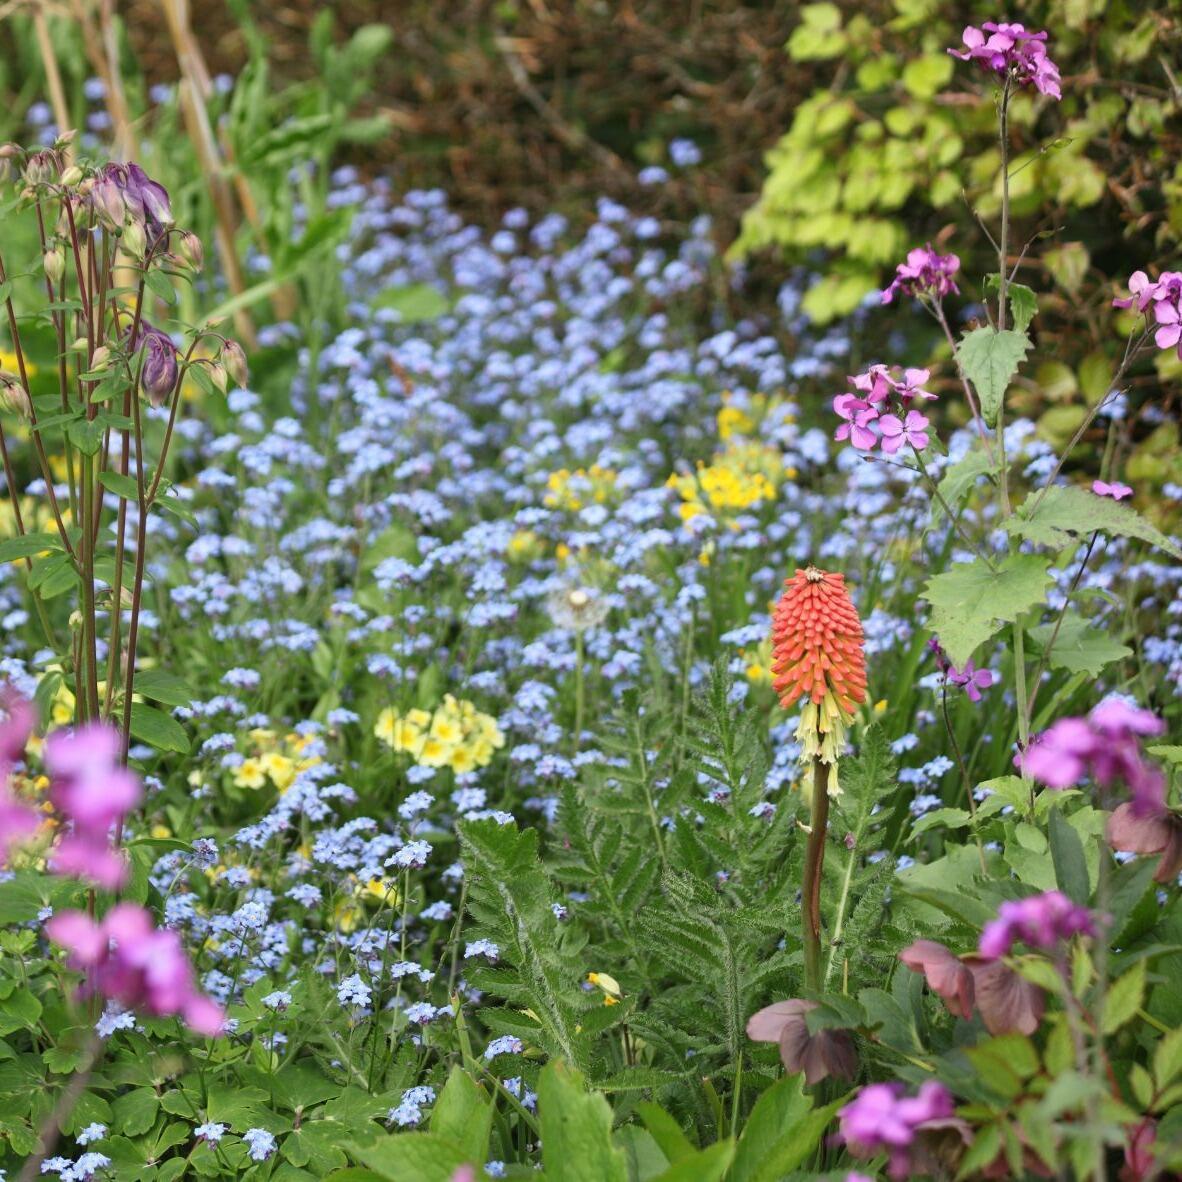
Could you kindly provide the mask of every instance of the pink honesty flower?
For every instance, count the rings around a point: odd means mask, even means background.
[[[906,261],[897,266],[895,279],[882,293],[881,301],[884,305],[892,302],[896,294],[905,293],[921,299],[928,298],[939,300],[950,293],[960,294],[953,277],[959,269],[960,261],[956,254],[941,255],[934,251],[929,242],[925,247],[912,249],[908,254]]]
[[[857,1057],[851,1037],[843,1030],[823,1029],[812,1035],[807,1026],[807,1013],[818,1007],[816,1002],[797,999],[790,999],[764,1008],[752,1015],[747,1024],[747,1034],[753,1041],[779,1043],[782,1062],[790,1073],[804,1072],[806,1084],[812,1085],[828,1077],[852,1079],[857,1071]]]
[[[860,450],[872,450],[878,439],[869,426],[879,417],[879,412],[866,401],[848,393],[837,396],[833,403],[833,410],[845,421],[838,427],[834,438],[839,441],[849,438],[853,446]]]
[[[1133,495],[1134,491],[1131,487],[1119,482],[1106,482],[1099,480],[1095,480],[1092,485],[1092,490],[1096,495],[1108,497],[1118,501]]]
[[[38,813],[14,797],[8,783],[12,766],[21,760],[33,727],[34,711],[30,703],[9,686],[0,687],[0,866],[4,862],[11,847],[34,832],[38,825]]]
[[[971,1015],[974,1002],[974,985],[972,973],[962,960],[940,943],[926,940],[917,940],[899,954],[900,961],[908,968],[925,976],[928,986],[944,1000],[950,1013],[967,1020]]]
[[[1032,86],[1041,93],[1057,100],[1061,98],[1059,68],[1046,54],[1046,31],[1030,32],[1020,23],[985,22],[981,28],[967,26],[963,33],[964,50],[950,49],[949,53],[963,60],[974,60],[1001,76],[1010,78],[1019,86]]]
[[[45,925],[48,937],[67,950],[69,967],[85,972],[84,995],[97,994],[127,1007],[141,1008],[154,1016],[180,1015],[195,1032],[212,1037],[222,1032],[226,1016],[219,1006],[197,990],[193,972],[176,931],[155,928],[150,914],[140,905],[126,902],[115,905],[99,923],[80,911],[64,911],[52,916]]]
[[[908,409],[916,398],[930,400],[936,397],[922,387],[931,375],[928,369],[910,368],[901,371],[877,363],[863,373],[849,379],[857,393],[844,393],[834,398],[833,409],[845,421],[836,429],[835,438],[840,441],[847,439],[859,450],[872,450],[880,438],[871,427],[877,421],[882,431],[883,450],[893,455],[905,442],[914,442],[921,448],[927,445],[928,437],[925,431],[929,421],[923,416]],[[907,414],[905,420],[898,417],[903,413]]]
[[[889,1156],[889,1173],[894,1179],[907,1178],[911,1173],[910,1151],[924,1129],[942,1125],[953,1117],[953,1099],[944,1085],[936,1081],[928,1081],[921,1085],[916,1096],[908,1098],[901,1083],[878,1083],[865,1086],[851,1102],[839,1110],[840,1138],[854,1156],[869,1157],[885,1150]]]
[[[928,445],[929,437],[926,431],[929,421],[926,417],[916,411],[909,411],[904,421],[894,414],[883,415],[880,421],[883,451],[889,454],[894,454],[905,444],[921,451]]]
[[[1138,270],[1131,275],[1128,282],[1128,287],[1131,294],[1127,297],[1117,297],[1112,300],[1112,306],[1126,309],[1131,307],[1135,304],[1139,312],[1144,312],[1152,301],[1158,286],[1156,282],[1150,280],[1144,271]]]
[[[467,1163],[456,1168],[448,1182],[476,1182],[477,1175],[474,1166]]]
[[[985,925],[979,944],[979,953],[985,959],[998,959],[1009,954],[1014,944],[1020,942],[1030,947],[1048,951],[1054,949],[1060,942],[1078,934],[1094,936],[1096,932],[1090,912],[1085,908],[1074,903],[1059,891],[1050,891],[1020,900],[1003,902],[998,911],[998,918]]]
[[[981,700],[981,690],[990,688],[994,683],[994,674],[989,670],[976,668],[971,658],[960,671],[953,667],[948,670],[948,679],[951,684],[963,687],[969,700],[975,703]]]

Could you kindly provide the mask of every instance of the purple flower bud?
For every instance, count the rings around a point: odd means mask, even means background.
[[[156,329],[147,329],[144,334],[144,359],[142,373],[142,385],[154,406],[160,406],[171,393],[176,384],[178,372],[178,355],[174,344],[166,334]]]
[[[126,213],[126,206],[119,186],[112,180],[104,176],[96,180],[90,189],[89,200],[94,213],[100,224],[109,231],[114,232],[122,227]]]

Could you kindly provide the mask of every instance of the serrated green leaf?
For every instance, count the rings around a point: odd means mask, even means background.
[[[1103,1032],[1109,1035],[1133,1018],[1143,1004],[1146,982],[1147,961],[1141,958],[1125,973],[1110,986],[1105,1001],[1103,1013]]]
[[[1005,525],[1008,531],[1033,542],[1059,548],[1097,531],[1142,540],[1182,560],[1182,549],[1129,505],[1094,493],[1078,485],[1052,487],[1031,493]]]
[[[929,624],[955,666],[964,666],[978,646],[994,635],[1002,622],[1014,621],[1023,613],[1043,602],[1046,589],[1051,581],[1045,556],[1015,554],[1007,557],[992,570],[979,560],[959,565],[928,580],[921,597],[931,604],[933,609]]]
[[[997,331],[987,326],[968,332],[957,347],[956,355],[962,371],[977,392],[982,416],[989,427],[996,425],[1006,389],[1032,344],[1024,331],[1011,330]]]
[[[1056,635],[1054,623],[1042,625],[1027,630],[1038,649],[1045,653],[1054,635],[1054,641],[1049,652],[1048,663],[1051,667],[1095,677],[1108,665],[1133,655],[1133,650],[1111,638],[1103,629],[1073,612],[1068,612],[1063,618]]]

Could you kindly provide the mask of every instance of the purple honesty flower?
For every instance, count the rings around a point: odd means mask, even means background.
[[[908,445],[920,451],[927,447],[929,439],[926,429],[929,423],[928,418],[916,411],[908,411],[905,420],[893,414],[883,415],[879,423],[882,436],[882,449],[885,453],[894,454],[904,445]]]
[[[1099,480],[1095,480],[1092,485],[1092,490],[1096,495],[1108,497],[1118,501],[1133,495],[1134,491],[1132,487],[1119,482],[1107,482]]]
[[[32,704],[9,687],[0,687],[0,865],[2,865],[11,846],[33,833],[38,825],[38,817],[35,811],[13,796],[8,785],[9,774],[13,765],[21,760],[33,727],[34,711]]]
[[[1010,78],[1019,86],[1031,85],[1041,93],[1057,100],[1061,99],[1059,68],[1046,54],[1046,31],[1030,32],[1020,23],[985,22],[981,28],[967,26],[963,33],[964,50],[949,49],[949,53],[963,60],[974,60],[1001,76]]]
[[[1154,879],[1162,884],[1173,882],[1182,870],[1182,817],[1177,812],[1165,810],[1144,816],[1138,815],[1134,802],[1127,802],[1118,806],[1109,817],[1106,834],[1109,845],[1115,850],[1143,855],[1161,855]]]
[[[980,955],[987,960],[995,960],[1008,955],[1014,944],[1019,942],[1044,951],[1053,950],[1060,942],[1078,934],[1094,936],[1096,932],[1090,912],[1085,908],[1074,903],[1059,891],[1051,891],[1020,900],[1003,902],[998,911],[998,918],[989,922],[983,929],[979,944]]]
[[[897,266],[895,280],[882,292],[881,301],[883,305],[891,303],[897,294],[907,294],[921,299],[926,298],[940,299],[952,292],[960,294],[953,277],[960,267],[960,260],[955,254],[939,255],[929,243],[925,247],[915,248],[908,253],[906,261]]]
[[[1152,713],[1114,697],[1101,701],[1086,718],[1061,718],[1034,740],[1025,752],[1015,756],[1015,763],[1026,774],[1052,788],[1063,789],[1073,786],[1089,774],[1104,789],[1121,780],[1129,789],[1135,811],[1142,817],[1160,814],[1165,808],[1164,779],[1159,771],[1143,761],[1140,739],[1161,735],[1165,725]]]
[[[109,841],[109,831],[140,801],[142,790],[138,778],[118,763],[121,746],[119,733],[110,725],[95,722],[70,730],[55,731],[46,741],[44,760],[51,781],[50,796],[56,806],[69,818],[73,825],[54,849],[51,866],[55,873],[85,877],[108,889],[117,889],[126,881],[128,865]]]
[[[977,669],[970,658],[961,670],[950,667],[947,674],[948,680],[951,684],[963,687],[970,701],[978,703],[981,699],[981,689],[987,689],[994,684],[994,676],[992,672],[986,669]]]
[[[897,1082],[870,1084],[862,1088],[854,1100],[839,1110],[840,1138],[854,1156],[871,1157],[884,1151],[889,1155],[889,1175],[897,1180],[915,1175],[911,1151],[926,1130],[954,1128],[963,1135],[954,1116],[953,1098],[944,1085],[936,1081],[922,1083],[915,1097],[908,1097],[902,1084]]]

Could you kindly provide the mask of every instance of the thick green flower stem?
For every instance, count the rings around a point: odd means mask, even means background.
[[[820,938],[821,924],[820,897],[829,807],[828,782],[828,767],[819,757],[813,760],[813,775],[810,828],[807,842],[802,887],[802,916],[806,987],[815,993],[822,987]]]

